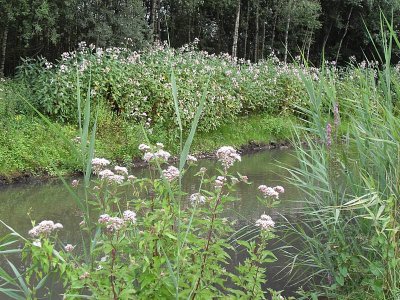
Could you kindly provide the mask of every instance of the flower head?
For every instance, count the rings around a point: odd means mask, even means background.
[[[117,166],[116,165],[114,169],[117,174],[122,175],[128,175],[128,171],[126,167]]]
[[[222,176],[218,176],[214,183],[216,189],[222,188],[224,184],[226,181],[226,177]]]
[[[268,230],[274,227],[275,225],[275,223],[269,215],[264,214],[256,221],[255,226],[261,227],[260,228],[263,230]]]
[[[136,223],[136,213],[134,212],[129,210],[125,210],[123,213],[123,217],[124,221],[130,221],[132,223]]]
[[[190,201],[193,206],[199,204],[204,204],[206,202],[206,198],[199,193],[195,193],[190,196]]]
[[[234,163],[236,161],[241,161],[241,157],[240,156],[234,148],[230,146],[224,146],[217,150],[216,155],[218,159],[222,164],[225,168],[227,168],[231,167]]]
[[[76,247],[71,244],[67,244],[64,248],[66,252],[72,252],[74,249]]]
[[[195,156],[189,155],[188,154],[187,159],[188,163],[193,163],[197,162],[197,158]]]
[[[50,235],[53,231],[64,228],[63,227],[63,225],[59,223],[54,223],[53,221],[49,220],[44,220],[37,225],[32,228],[28,233],[31,237],[38,237],[42,235],[46,236]]]
[[[150,146],[149,146],[145,144],[140,144],[138,148],[139,148],[140,151],[146,152],[150,150],[151,149]]]
[[[75,179],[71,182],[72,187],[76,188],[79,184],[79,180]]]
[[[265,185],[261,185],[257,188],[263,193],[264,198],[271,197],[273,197],[277,199],[279,198],[279,193],[272,188]]]
[[[92,168],[94,173],[97,174],[107,166],[110,164],[110,161],[106,159],[102,158],[93,158],[92,161]]]
[[[177,168],[173,166],[170,166],[166,169],[168,170],[163,170],[163,176],[170,182],[171,182],[175,179],[179,177],[180,173],[178,169]]]

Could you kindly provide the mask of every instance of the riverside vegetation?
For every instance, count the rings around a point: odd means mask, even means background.
[[[179,52],[166,48],[153,49],[132,64],[139,69],[147,56],[152,61],[160,59],[152,80],[161,80],[153,87],[159,94],[153,98],[140,89],[141,81],[130,94],[125,92],[114,98],[109,87],[96,89],[96,62],[103,62],[95,54],[82,51],[78,54],[94,60],[87,69],[79,69],[81,60],[67,58],[56,66],[46,67],[46,62],[30,63],[26,74],[35,78],[28,89],[30,93],[41,93],[44,82],[52,87],[50,91],[73,86],[68,95],[75,95],[80,86],[89,86],[86,101],[81,101],[79,92],[75,97],[48,97],[49,101],[60,101],[56,112],[46,111],[45,101],[32,104],[34,108],[52,117],[52,122],[43,117],[48,127],[59,129],[57,120],[78,122],[79,139],[75,139],[77,164],[83,170],[84,178],[72,183],[85,185],[84,199],[77,196],[69,183],[65,182],[82,212],[82,251],[58,240],[56,232],[63,225],[47,221],[33,225],[30,239],[10,229],[12,234],[2,239],[1,253],[21,253],[27,267],[23,274],[9,260],[10,272],[1,269],[2,284],[1,291],[16,299],[33,298],[51,276],[61,276],[68,297],[99,298],[192,298],[206,299],[213,297],[261,299],[267,297],[282,299],[281,293],[262,289],[268,274],[267,266],[276,256],[263,246],[274,237],[275,223],[267,214],[261,215],[259,220],[236,232],[231,221],[223,218],[223,207],[235,200],[231,196],[235,182],[247,180],[243,175],[229,174],[229,167],[241,158],[233,147],[221,147],[216,154],[221,163],[220,175],[210,178],[200,169],[197,175],[201,178],[198,193],[186,195],[180,189],[181,178],[195,160],[189,153],[197,129],[199,134],[212,132],[213,126],[254,117],[254,111],[269,114],[283,113],[302,120],[294,129],[294,143],[300,167],[287,167],[292,176],[288,180],[303,191],[300,225],[288,221],[278,229],[294,243],[276,249],[293,259],[281,270],[306,287],[297,294],[299,299],[317,299],[321,297],[344,299],[398,299],[400,295],[400,230],[399,201],[400,122],[398,117],[400,85],[399,66],[391,66],[394,44],[400,49],[400,42],[391,24],[383,18],[382,31],[383,51],[377,51],[379,62],[354,63],[346,68],[338,68],[331,62],[318,71],[304,64],[292,65],[281,64],[273,59],[253,65],[186,49]],[[100,138],[103,118],[110,115],[120,122],[141,122],[141,139],[145,144],[137,145],[153,174],[150,178],[130,178],[125,167],[104,170],[111,162],[94,158],[97,127]],[[170,157],[163,144],[152,142],[161,127],[169,133],[166,143],[179,154],[178,167],[164,164]],[[231,254],[238,247],[248,252],[248,258],[233,271],[225,270]],[[263,186],[259,188],[266,206],[273,206],[283,188]],[[222,72],[200,71],[194,62],[200,58],[221,67]],[[240,97],[243,83],[249,86],[248,95],[262,91],[263,84],[271,83],[263,98]],[[130,187],[129,197],[120,194],[115,187],[121,184]],[[181,69],[173,60],[193,60],[189,68]],[[294,98],[279,98],[280,92],[293,88]],[[25,86],[22,68],[19,80],[3,84]],[[251,75],[248,79],[234,80],[238,70],[240,75],[247,70]],[[118,59],[121,50],[109,50],[109,60]],[[252,238],[240,239],[242,230],[253,232]],[[9,248],[21,240],[24,244],[23,249]],[[49,82],[39,80],[42,73],[48,72]],[[118,62],[116,68],[128,68],[131,64]],[[98,113],[90,113],[91,97]],[[20,102],[16,107],[27,110],[30,106]],[[220,81],[230,88],[219,91],[225,85],[213,86]],[[129,77],[123,76],[113,84],[119,84]],[[83,104],[85,115],[82,123],[80,111]],[[161,77],[163,67],[170,81]],[[286,78],[287,82],[281,90],[279,83]],[[194,78],[202,82],[196,89]],[[91,181],[92,171],[99,176]],[[152,68],[143,67],[143,75]]]
[[[0,82],[0,104],[1,126],[4,134],[0,137],[0,176],[7,181],[26,175],[54,175],[55,167],[62,173],[72,173],[79,170],[78,158],[73,155],[64,141],[50,131],[33,109],[49,117],[55,130],[72,139],[78,135],[76,106],[77,74],[82,90],[90,90],[90,95],[98,115],[98,122],[96,146],[97,155],[127,164],[134,158],[140,158],[137,148],[141,139],[140,123],[146,124],[151,142],[162,142],[174,154],[179,153],[175,141],[179,134],[174,116],[174,104],[171,97],[170,68],[173,64],[179,92],[179,105],[183,127],[188,129],[205,84],[209,81],[206,103],[193,146],[193,153],[212,151],[226,144],[239,147],[252,142],[264,144],[289,141],[291,123],[298,123],[299,118],[298,107],[308,105],[308,95],[299,75],[302,71],[309,73],[316,82],[322,75],[318,69],[304,67],[298,59],[298,64],[284,64],[274,56],[255,64],[242,60],[236,60],[227,55],[211,55],[196,50],[196,42],[176,50],[160,45],[138,53],[124,48],[113,48],[103,49],[81,43],[77,52],[65,53],[55,65],[43,59],[28,60],[20,67],[15,78]],[[357,72],[366,68],[372,71],[379,67],[367,62],[355,62],[350,67],[338,69],[334,63],[327,63],[331,76],[335,77],[338,97],[347,98],[351,96],[352,91],[362,91]],[[29,105],[21,98],[29,100]]]

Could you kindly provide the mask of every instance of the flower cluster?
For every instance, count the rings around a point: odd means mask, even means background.
[[[97,174],[110,164],[110,161],[106,159],[102,158],[96,158],[92,159],[92,165],[93,173],[96,174]]]
[[[275,223],[269,215],[264,214],[262,215],[261,215],[260,219],[259,219],[255,222],[255,226],[259,227],[263,230],[268,230],[274,227],[275,225]]]
[[[98,173],[100,178],[103,180],[107,180],[108,182],[113,183],[121,184],[124,182],[125,178],[124,176],[116,174],[110,170],[108,169],[104,169],[106,170],[101,171]]]
[[[37,225],[32,228],[28,233],[31,237],[47,236],[51,234],[53,231],[64,228],[63,227],[63,225],[59,223],[54,223],[53,221],[49,220],[44,220]]]
[[[66,252],[72,252],[74,249],[76,247],[71,244],[67,244],[64,248]]]
[[[170,182],[171,182],[175,179],[179,177],[180,173],[179,169],[173,166],[169,166],[166,170],[163,170],[163,176]]]
[[[191,204],[194,206],[198,204],[204,204],[206,202],[206,198],[199,193],[195,193],[191,195],[189,199],[190,199]]]
[[[274,199],[279,199],[279,195],[282,193],[284,193],[284,188],[281,186],[269,187],[265,185],[261,185],[257,188],[263,193],[264,198],[271,197],[276,198]]]
[[[111,216],[107,214],[103,214],[99,216],[98,221],[99,224],[102,224],[106,226],[107,231],[112,232],[118,231],[119,230],[128,222],[135,224],[136,222],[136,213],[130,210],[125,210],[123,213],[123,218],[117,217],[111,217]]]
[[[117,174],[122,175],[128,175],[128,171],[126,167],[116,166],[115,165],[114,169]]]
[[[217,179],[216,179],[214,184],[216,189],[222,188],[224,184],[226,181],[226,177],[222,176],[218,176]]]
[[[132,211],[128,210],[127,210],[123,212],[123,217],[124,221],[128,221],[132,223],[136,223],[136,213]]]
[[[171,155],[170,153],[164,150],[163,149],[164,145],[161,143],[156,143],[156,147],[151,147],[145,144],[140,144],[139,147],[138,147],[140,151],[144,152],[143,160],[147,162],[153,161],[157,160],[163,162],[167,162]]]
[[[187,157],[187,162],[189,163],[193,163],[197,162],[197,158],[195,156],[189,155]]]
[[[240,156],[234,148],[230,146],[224,146],[217,150],[216,155],[218,159],[222,164],[225,168],[227,168],[231,167],[234,163],[236,161],[241,161],[241,157]]]

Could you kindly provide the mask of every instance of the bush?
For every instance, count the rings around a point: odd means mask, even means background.
[[[227,55],[217,56],[198,51],[183,49],[175,50],[164,47],[153,47],[139,53],[123,48],[93,49],[83,45],[76,52],[64,53],[61,60],[54,65],[44,59],[28,60],[19,68],[18,79],[26,85],[32,94],[33,104],[41,111],[58,120],[72,122],[76,121],[76,97],[77,73],[83,87],[90,87],[93,103],[107,108],[111,114],[136,122],[149,122],[153,125],[159,124],[166,128],[176,128],[174,104],[171,94],[171,70],[174,69],[179,92],[178,97],[183,126],[187,128],[191,123],[203,92],[203,87],[208,83],[206,103],[198,130],[207,132],[236,119],[239,114],[257,113],[264,112],[272,114],[279,114],[293,111],[292,105],[304,100],[305,93],[295,67],[276,63],[272,59],[258,64],[249,64],[243,61],[237,62]]]

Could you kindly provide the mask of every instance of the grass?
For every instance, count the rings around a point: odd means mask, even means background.
[[[57,167],[58,172],[65,175],[81,170],[77,157],[70,150],[64,140],[51,133],[39,118],[20,115],[16,115],[13,122],[9,122],[5,127],[4,134],[0,138],[0,177],[5,181],[11,182],[23,176],[56,176],[53,166]],[[195,136],[192,147],[192,153],[210,152],[224,145],[231,145],[238,148],[249,144],[249,143],[266,144],[273,142],[286,142],[290,139],[291,122],[295,122],[295,119],[284,116],[275,117],[264,114],[240,117],[236,122],[223,125],[217,130],[206,133],[199,133]],[[132,160],[140,158],[142,154],[138,151],[138,145],[145,141],[140,127],[121,120],[122,119],[102,119],[97,132],[96,149],[96,156],[107,157],[116,162],[130,163]],[[149,140],[162,142],[177,155],[179,150],[176,143],[176,132],[167,133],[162,128],[153,130],[153,134],[149,135]],[[64,135],[72,139],[79,135],[78,129],[72,126],[53,123]]]

